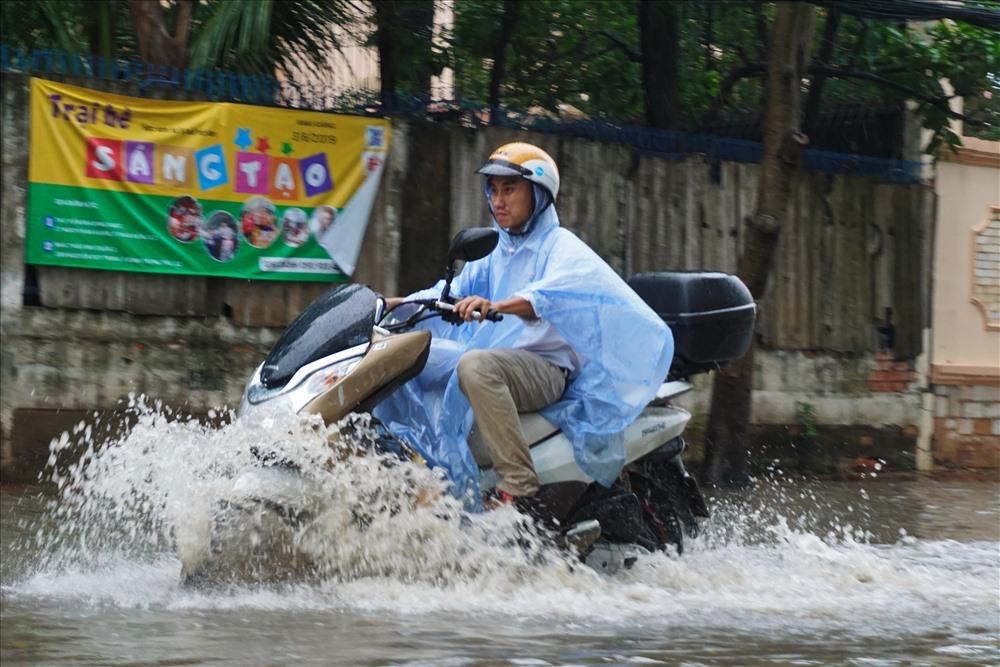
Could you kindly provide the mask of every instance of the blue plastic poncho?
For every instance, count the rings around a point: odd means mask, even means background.
[[[668,327],[596,253],[569,231],[561,227],[553,204],[537,214],[527,235],[511,235],[493,223],[500,232],[500,244],[487,258],[468,263],[453,282],[453,296],[482,296],[494,302],[519,295],[532,303],[538,317],[550,323],[577,353],[582,362],[578,375],[572,379],[560,401],[542,410],[542,414],[564,432],[573,444],[576,462],[586,474],[605,486],[611,486],[624,465],[624,429],[636,418],[665,378],[673,355],[673,339]],[[514,348],[527,323],[509,314],[500,323],[466,323],[455,327],[435,318],[423,323],[433,334],[429,359],[424,371],[376,407],[376,416],[415,446],[430,465],[446,469],[456,495],[477,506],[479,471],[465,440],[474,423],[471,406],[459,387],[456,366],[463,351],[474,349]],[[414,294],[409,298],[429,298],[440,294],[444,281],[432,288]]]

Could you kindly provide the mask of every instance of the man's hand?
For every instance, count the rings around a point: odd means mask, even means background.
[[[466,321],[473,321],[473,311],[479,311],[483,317],[477,321],[485,322],[485,316],[491,309],[501,314],[511,314],[527,320],[536,320],[537,316],[530,302],[523,298],[516,297],[496,302],[491,302],[487,299],[477,296],[470,296],[459,300],[455,305],[455,313],[462,319]]]
[[[493,308],[493,304],[487,298],[476,296],[471,296],[460,299],[454,306],[456,315],[460,318],[466,321],[473,321],[473,312],[477,311],[484,317],[491,308]],[[479,321],[485,321],[481,317]]]

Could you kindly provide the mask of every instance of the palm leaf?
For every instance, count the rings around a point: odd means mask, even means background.
[[[71,54],[84,54],[87,50],[87,41],[84,36],[77,34],[79,25],[69,20],[66,10],[70,4],[53,0],[38,0],[37,5],[48,24],[51,36],[62,50]]]
[[[297,70],[316,75],[321,72],[331,51],[340,51],[346,44],[335,35],[334,26],[340,26],[350,33],[365,24],[366,6],[355,0],[225,0],[211,4],[212,12],[198,30],[191,44],[188,61],[194,68],[209,68],[218,67],[246,72],[271,73],[278,69],[291,73]]]

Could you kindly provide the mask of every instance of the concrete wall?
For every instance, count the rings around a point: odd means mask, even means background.
[[[288,321],[327,286],[322,284],[258,282],[23,266],[27,163],[27,79],[4,74],[3,126],[2,285],[0,388],[0,464],[7,479],[18,462],[64,428],[65,416],[112,408],[130,392],[143,392],[196,413],[238,401],[244,380]],[[852,176],[809,173],[802,180],[793,201],[772,285],[761,304],[754,417],[757,424],[784,425],[800,422],[804,406],[816,424],[910,427],[918,422],[921,385],[911,367],[921,352],[920,332],[927,326],[925,253],[929,251],[932,193],[919,186],[894,186]],[[386,170],[354,278],[390,295],[424,286],[441,275],[448,238],[459,228],[487,223],[481,181],[473,172],[493,147],[510,140],[528,140],[544,146],[560,164],[564,185],[558,206],[563,221],[623,275],[646,270],[735,269],[746,219],[753,211],[757,173],[756,165],[711,162],[698,155],[676,160],[640,154],[625,146],[510,130],[396,119]],[[897,346],[888,356],[907,369],[909,381],[889,385],[871,382],[879,349],[875,328],[886,306],[896,311]],[[709,382],[703,378],[687,401],[704,420]]]

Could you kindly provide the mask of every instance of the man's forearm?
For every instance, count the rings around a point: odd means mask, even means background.
[[[529,320],[537,319],[537,316],[531,303],[527,300],[521,297],[514,297],[492,303],[493,309],[500,313],[507,314],[511,314]]]

